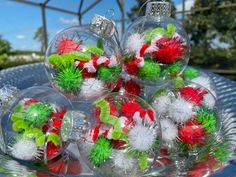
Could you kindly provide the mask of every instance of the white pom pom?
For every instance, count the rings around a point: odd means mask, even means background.
[[[192,105],[188,102],[181,98],[178,98],[172,102],[169,107],[168,112],[169,115],[171,119],[179,123],[183,123],[191,119],[194,114],[192,109],[193,109]]]
[[[161,119],[160,123],[161,125],[162,135],[162,139],[167,142],[170,142],[176,139],[178,135],[178,131],[177,127],[171,120],[167,119]]]
[[[213,94],[212,96],[209,92],[208,94],[204,95],[204,98],[202,102],[203,105],[211,109],[213,109],[214,105],[215,107],[215,101],[216,103],[214,96],[213,98]]]
[[[17,142],[17,143],[12,146],[14,147],[10,147],[11,153],[13,157],[23,160],[33,160],[33,159],[38,157],[38,153],[37,146],[35,142],[29,140],[25,140],[21,139],[21,140]]]
[[[136,34],[132,34],[131,37],[130,35],[126,42],[126,52],[131,52],[135,53],[139,52],[139,51],[144,43],[145,43],[144,37],[140,34],[138,33],[134,33]]]
[[[134,167],[134,159],[130,157],[127,156],[124,152],[125,151],[115,151],[113,155],[113,158],[115,167],[117,167],[125,171],[130,170]]]
[[[133,148],[138,150],[143,151],[149,150],[154,143],[156,138],[156,137],[153,130],[146,127],[142,125],[137,125],[131,129],[128,135],[129,143]]]
[[[81,91],[80,92],[81,96],[83,96],[85,98],[94,98],[102,95],[105,89],[104,84],[103,82],[94,78],[87,78],[89,79],[85,79],[81,87]]]
[[[169,97],[167,96],[161,96],[157,98],[156,98],[154,102],[153,101],[152,105],[158,115],[165,114],[168,110],[168,108],[171,103],[171,101]]]

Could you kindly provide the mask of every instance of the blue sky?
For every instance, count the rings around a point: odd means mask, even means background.
[[[42,26],[41,12],[40,8],[19,3],[12,2],[7,0],[0,0],[0,34],[3,38],[8,40],[11,44],[13,49],[24,50],[36,50],[36,51],[40,49],[40,43],[33,40],[34,34],[38,27]],[[47,20],[47,24],[48,32],[50,37],[49,40],[59,31],[63,29],[68,27],[77,22],[77,16],[58,12],[50,10],[46,10]],[[102,0],[98,5],[83,16],[83,22],[88,23],[95,13],[102,15],[106,13],[107,9],[114,9],[115,13],[114,19],[119,19],[121,14],[115,0]],[[48,5],[68,9],[74,11],[78,11],[78,6],[79,0],[51,0]],[[125,12],[129,11],[132,6],[136,3],[136,0],[125,0]],[[94,0],[85,0],[82,9],[92,2]],[[181,4],[182,0],[175,0],[175,5],[176,3],[178,9],[181,8]],[[36,2],[41,2],[44,0],[29,0]],[[191,4],[195,0],[186,0]]]

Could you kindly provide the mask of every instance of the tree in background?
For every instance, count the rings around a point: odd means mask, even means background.
[[[136,5],[135,5],[131,8],[131,12],[128,12],[127,15],[129,19],[129,20],[133,21],[137,19],[139,16],[143,16],[145,14],[146,4],[142,7],[143,4],[148,1],[146,0],[136,0]],[[175,17],[175,13],[176,9],[172,1],[170,0],[166,0],[167,2],[171,2],[172,6],[172,15],[170,16]],[[140,7],[141,7],[143,8],[141,10]]]
[[[45,45],[46,47],[44,40],[44,32],[43,27],[39,27],[35,33],[34,37],[34,41],[35,40],[41,43],[41,52],[44,53],[45,51],[44,52],[45,48]]]
[[[218,69],[216,68],[232,69],[236,68],[236,8],[218,8],[218,6],[232,3],[236,3],[236,0],[214,0],[216,1],[208,0],[196,0],[193,9],[197,9],[206,7],[210,7],[210,9],[205,11],[197,11],[189,15],[184,25],[186,30],[190,35],[190,39],[192,46],[192,48],[190,64],[201,65],[208,67]]]
[[[6,40],[2,38],[1,34],[0,36],[0,65],[3,65],[5,63],[8,58],[8,54],[10,53],[11,47],[10,43]]]

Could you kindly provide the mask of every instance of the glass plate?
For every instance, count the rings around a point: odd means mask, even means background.
[[[62,156],[56,159],[52,162],[46,166],[42,164],[31,164],[15,160],[5,155],[0,154],[0,176],[2,177],[6,176],[25,177],[47,177],[56,176],[53,174],[57,173],[61,176],[95,176],[92,172],[83,162],[80,158],[79,153],[77,149],[75,144],[71,144]],[[21,66],[0,71],[0,88],[5,84],[9,84],[15,86],[21,90],[32,86],[41,85],[49,85],[49,83],[44,67],[42,63],[34,64]],[[229,125],[228,129],[235,128],[236,126],[236,82],[229,80],[218,75],[213,74],[206,71],[201,71],[206,74],[213,80],[216,87],[216,93],[219,101],[225,111],[225,121],[227,121]],[[231,157],[232,160],[230,160],[228,165],[221,171],[213,175],[212,177],[232,177],[236,176],[236,160],[234,160],[234,157]],[[230,131],[230,135],[234,141],[236,131]],[[233,148],[233,151],[236,147],[236,144]]]

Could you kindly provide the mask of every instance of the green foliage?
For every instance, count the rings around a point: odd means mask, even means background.
[[[202,8],[210,7],[210,9],[205,11],[195,11],[193,14],[189,15],[184,24],[185,28],[189,34],[192,47],[191,51],[191,57],[190,64],[201,65],[207,68],[211,68],[218,69],[216,68],[231,69],[236,69],[236,26],[235,19],[236,13],[235,8],[223,8],[219,9],[218,6],[226,4],[235,3],[235,0],[221,0],[217,1],[207,0],[196,0],[193,8],[197,9]]]
[[[4,39],[0,36],[0,56],[3,54],[9,54],[10,50],[11,50],[11,46],[9,42],[8,41]]]
[[[59,71],[59,73],[57,75],[56,79],[58,86],[59,86],[64,90],[70,92],[75,92],[81,85],[83,80],[82,77],[81,72],[77,69],[73,67],[68,67],[70,68],[66,68],[63,70]]]
[[[112,152],[112,146],[110,140],[104,137],[99,137],[95,143],[92,147],[89,153],[89,159],[94,166],[98,167],[108,159]]]
[[[43,123],[45,123],[53,110],[52,110],[51,106],[50,106],[46,104],[40,103],[36,103],[28,106],[25,111],[25,117],[24,115],[25,120],[31,124],[33,126],[42,126]]]
[[[207,133],[211,133],[215,131],[216,129],[217,118],[216,113],[206,108],[200,108],[197,113],[197,115],[196,119],[197,123],[201,124],[202,127],[205,128]]]
[[[141,79],[150,81],[154,81],[158,79],[161,70],[159,65],[153,61],[149,60],[145,60],[145,62],[144,66],[139,69],[138,73]]]
[[[25,139],[36,139],[44,135],[42,131],[43,130],[41,130],[37,128],[29,128],[24,132],[23,137]]]
[[[120,74],[121,70],[120,66],[116,66],[112,68],[109,68],[104,66],[100,66],[98,70],[98,77],[100,80],[107,81],[114,81],[118,79]]]
[[[74,55],[70,54],[64,54],[60,55],[56,54],[52,54],[52,55],[48,57],[48,62],[53,65],[54,65],[60,69],[66,68],[67,67],[71,67],[73,65],[76,58]]]
[[[12,126],[12,129],[15,131],[24,130],[28,130],[29,128],[28,122],[27,124],[24,120],[18,120],[14,122]]]
[[[183,75],[186,80],[191,80],[199,76],[199,71],[198,70],[191,67],[188,67],[184,70]]]

